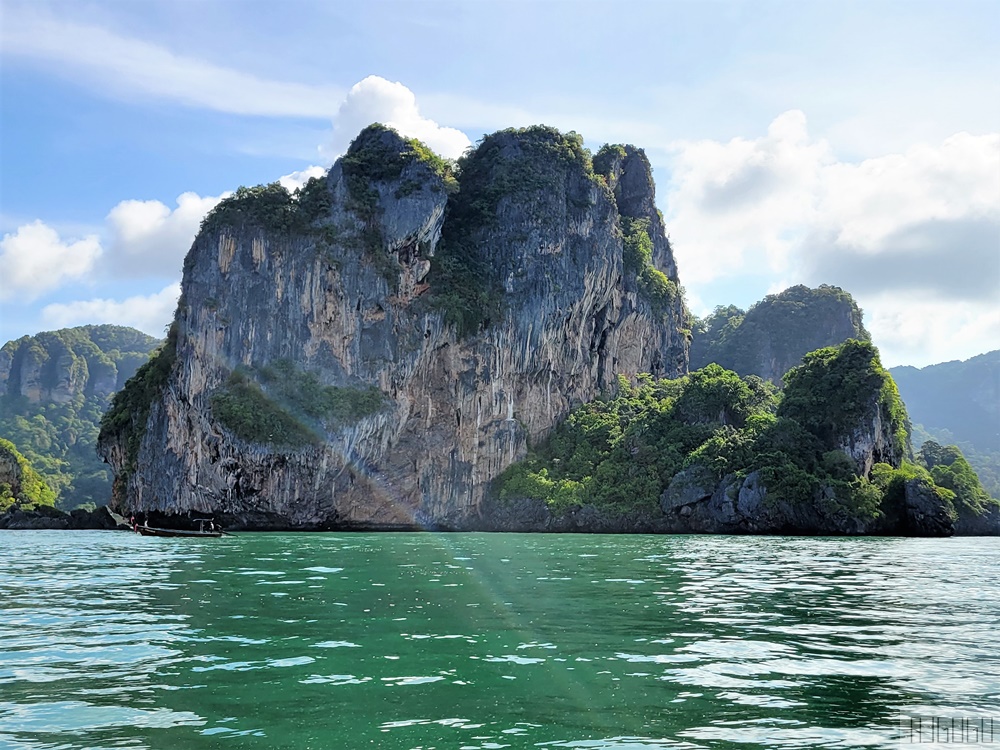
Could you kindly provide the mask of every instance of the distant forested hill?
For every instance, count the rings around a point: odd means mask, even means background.
[[[58,505],[68,509],[84,503],[104,504],[110,498],[111,474],[95,452],[100,419],[111,398],[149,357],[159,344],[158,340],[132,328],[109,325],[93,325],[41,333],[9,342],[0,349],[0,437],[12,441],[55,493]]]
[[[820,348],[837,345],[848,339],[867,341],[871,339],[862,322],[862,313],[850,294],[838,287],[823,285],[813,289],[801,285],[791,287],[778,294],[769,295],[746,311],[734,306],[718,307],[706,318],[696,321],[690,351],[690,370],[694,371],[714,363],[745,376],[755,375],[780,385],[782,376],[791,368],[799,364],[805,354]]]
[[[919,369],[907,365],[890,369],[914,425],[913,438],[914,448],[929,438],[941,444],[955,444],[960,447],[971,465],[976,469],[985,488],[995,497],[1000,497],[1000,350],[983,354],[964,361],[953,361],[929,366]]]

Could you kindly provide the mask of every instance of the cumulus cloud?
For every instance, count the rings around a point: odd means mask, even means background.
[[[944,299],[996,301],[1000,292],[1000,220],[981,217],[966,217],[951,219],[933,219],[906,224],[879,239],[875,251],[863,244],[838,242],[836,237],[812,237],[803,243],[810,251],[800,259],[801,276],[812,283],[832,283],[849,289],[856,294],[873,294],[885,291],[912,292]]]
[[[1000,349],[1000,306],[983,304],[975,301],[922,299],[891,293],[876,294],[862,296],[862,302],[866,312],[866,324],[882,354],[883,365],[890,366],[908,364],[920,367],[945,361],[958,359],[963,360],[988,351]]]
[[[935,345],[912,343],[921,336],[942,336],[956,352],[967,343],[969,356],[1000,343],[980,321],[995,319],[1000,296],[1000,134],[976,135],[961,132],[936,145],[921,144],[903,152],[854,163],[838,160],[829,142],[809,136],[805,115],[795,110],[778,116],[761,138],[674,143],[672,176],[667,195],[668,221],[682,279],[692,290],[721,278],[766,273],[790,283],[835,283],[854,293],[868,313],[871,330],[890,361],[919,353],[926,364]]]
[[[348,93],[334,118],[333,136],[328,155],[334,157],[345,152],[350,142],[360,130],[374,122],[378,122],[393,128],[405,136],[419,139],[437,153],[448,158],[457,158],[472,144],[464,133],[454,128],[444,127],[420,114],[414,93],[403,84],[372,75],[355,84]]]
[[[726,143],[707,140],[675,144],[666,203],[669,209],[669,224],[682,277],[687,284],[706,282],[721,276],[742,273],[745,262],[766,263],[777,271],[783,270],[796,238],[817,220],[816,194],[820,191],[822,168],[834,160],[828,143],[809,139],[804,113],[790,110],[774,120],[764,137],[754,140],[736,138]]]
[[[226,195],[215,197],[202,197],[190,191],[178,196],[176,208],[172,209],[160,201],[125,200],[119,203],[109,212],[106,218],[109,238],[109,254],[113,264],[112,270],[116,275],[133,276],[173,276],[179,274],[185,256],[191,245],[203,218]]]
[[[154,294],[133,296],[121,301],[110,299],[95,299],[49,304],[42,309],[41,316],[44,325],[51,329],[90,324],[116,324],[134,327],[154,336],[163,336],[165,328],[172,319],[180,292],[180,283],[173,283]]]
[[[310,166],[308,168],[290,173],[279,178],[278,182],[290,192],[294,192],[297,189],[303,187],[308,180],[312,178],[319,178],[326,174],[327,170],[323,167],[319,166]]]
[[[56,230],[37,219],[32,223],[20,226],[14,234],[6,234],[0,242],[0,276],[4,277],[0,289],[0,299],[31,301],[69,281],[81,279],[89,274],[103,251],[97,236],[93,235],[74,241],[63,241]]]

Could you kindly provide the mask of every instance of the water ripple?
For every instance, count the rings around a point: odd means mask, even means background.
[[[386,746],[412,748],[899,748],[900,717],[993,717],[1000,729],[1000,540],[824,539],[554,535],[246,535],[218,540],[164,540],[110,532],[0,532],[0,746],[6,748],[227,747],[243,749]]]

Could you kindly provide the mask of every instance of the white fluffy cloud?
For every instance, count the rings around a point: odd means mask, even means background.
[[[324,167],[318,166],[310,166],[308,168],[290,173],[279,178],[278,182],[290,192],[294,192],[297,189],[303,187],[309,179],[322,177],[327,171]]]
[[[1000,348],[1000,306],[973,301],[949,300],[915,300],[910,297],[893,294],[862,295],[861,302],[868,313],[866,323],[888,366],[907,364],[921,366],[957,359],[965,359],[983,352]]]
[[[374,75],[367,77],[352,87],[340,107],[334,119],[333,136],[328,155],[334,157],[343,153],[353,138],[366,126],[378,122],[395,129],[405,136],[419,139],[440,155],[450,158],[457,158],[472,144],[464,133],[454,128],[444,127],[420,114],[414,93],[404,85]]]
[[[173,317],[180,291],[180,283],[173,283],[156,293],[146,296],[141,295],[133,296],[121,301],[112,299],[94,299],[50,304],[44,307],[41,313],[42,323],[48,328],[52,329],[82,325],[110,323],[134,327],[154,336],[163,336],[165,328]]]
[[[699,286],[727,277],[768,274],[784,283],[837,284],[852,292],[866,311],[873,335],[889,362],[926,363],[970,355],[1000,346],[1000,326],[986,324],[997,320],[1000,303],[1000,134],[976,135],[961,132],[936,145],[918,145],[904,152],[852,163],[838,160],[828,142],[809,136],[804,114],[795,110],[777,117],[762,138],[675,143],[672,176],[666,199],[668,219],[682,280],[697,294]]]
[[[86,277],[91,271],[103,251],[97,236],[93,235],[74,241],[63,241],[56,230],[39,220],[19,227],[15,233],[5,235],[0,243],[0,274],[3,280],[0,284],[0,299],[31,301],[65,283]]]
[[[190,191],[178,196],[176,208],[172,209],[160,201],[127,200],[118,203],[106,217],[109,240],[109,254],[113,262],[113,274],[130,276],[170,276],[179,275],[184,258],[191,245],[203,218],[224,196],[202,197]]]

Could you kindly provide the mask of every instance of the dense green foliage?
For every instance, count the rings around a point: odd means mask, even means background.
[[[605,144],[594,156],[592,161],[594,173],[606,181],[610,175],[614,162],[624,160],[627,154],[624,145],[620,144]]]
[[[875,402],[903,426],[907,417],[890,378],[870,343],[853,341],[813,353],[790,377],[783,396],[770,384],[755,376],[742,377],[713,364],[680,379],[656,381],[644,374],[634,386],[622,377],[616,395],[578,407],[526,461],[511,467],[496,483],[501,501],[524,497],[545,501],[557,513],[574,506],[593,505],[614,512],[655,511],[661,494],[678,472],[699,465],[718,481],[735,482],[757,471],[771,498],[794,503],[819,503],[857,518],[878,518],[891,489],[898,492],[908,471],[928,472],[911,465],[881,465],[869,476],[860,476],[854,462],[840,450],[837,429],[847,431],[864,422],[865,408]]]
[[[820,349],[804,355],[803,363],[786,373],[784,395],[778,415],[794,420],[811,432],[829,449],[836,448],[839,438],[861,423],[865,413],[870,413],[873,402],[877,403],[884,420],[888,418],[892,435],[899,451],[899,461],[905,456],[904,446],[909,445],[909,427],[907,414],[891,376],[881,365],[877,350],[869,341],[848,340],[839,346]],[[831,393],[837,393],[837,400],[828,399]]]
[[[926,428],[922,425],[915,423],[912,427],[912,443],[915,448],[919,448],[928,441],[932,441],[947,445],[954,445],[960,450],[977,475],[985,492],[994,499],[1000,499],[1000,449],[994,451],[979,449],[978,444],[965,440],[961,440],[951,431],[945,428],[933,429]]]
[[[484,137],[475,148],[459,159],[457,166],[461,189],[449,198],[441,243],[434,258],[429,278],[436,307],[464,334],[476,333],[503,314],[503,289],[496,267],[484,258],[479,245],[482,231],[496,225],[500,203],[506,199],[521,199],[563,189],[566,171],[574,168],[593,178],[591,159],[580,136],[572,132],[565,134],[547,126],[535,126],[527,128],[503,130]],[[512,135],[517,137],[517,151],[513,151],[510,145]]]
[[[933,441],[926,441],[918,453],[919,463],[929,471],[935,485],[949,490],[954,493],[956,502],[977,514],[982,513],[988,505],[1000,503],[991,499],[983,487],[976,473],[957,446],[943,446]]]
[[[231,195],[219,202],[201,223],[201,231],[214,231],[225,227],[236,228],[250,225],[277,232],[304,231],[309,229],[312,223],[326,214],[331,206],[331,198],[324,178],[309,178],[306,184],[291,193],[278,182],[250,187],[241,186]]]
[[[673,476],[696,461],[707,466],[721,477],[736,470],[749,468],[753,457],[750,447],[761,433],[775,427],[776,390],[758,378],[743,378],[714,365],[680,379],[656,381],[643,374],[635,385],[620,377],[617,395],[576,408],[529,460],[512,467],[500,478],[499,493],[502,500],[522,496],[543,500],[556,509],[587,504],[623,511],[656,509],[660,494]]]
[[[383,394],[374,387],[340,387],[323,385],[314,373],[297,369],[293,363],[283,360],[252,371],[239,369],[232,373],[224,387],[214,394],[211,401],[214,416],[238,437],[246,441],[295,449],[321,443],[324,432],[348,426],[381,410],[385,403]]]
[[[111,491],[111,473],[95,452],[101,418],[110,400],[109,390],[116,390],[145,362],[158,343],[156,339],[131,328],[109,325],[94,325],[42,333],[6,343],[1,356],[10,356],[10,374],[0,396],[0,433],[14,442],[56,495],[58,505],[66,510],[87,503],[103,504],[109,499]],[[35,370],[39,375],[36,383],[22,383],[23,373]],[[22,393],[22,387],[28,390],[37,388],[39,392],[30,398]]]
[[[746,311],[731,305],[717,307],[713,313],[695,324],[690,352],[690,367],[696,369],[713,362],[745,375],[754,374],[779,382],[785,370],[799,362],[805,354],[822,347],[836,345],[847,339],[871,340],[862,323],[862,312],[849,294],[838,287],[824,285],[812,290],[802,285],[792,287],[778,294],[769,295]],[[772,365],[777,365],[780,371],[770,372]]]
[[[19,452],[13,443],[0,437],[0,512],[5,512],[15,506],[22,510],[30,510],[42,505],[51,506],[55,504],[56,494],[37,473],[26,458]]]
[[[122,482],[135,470],[141,440],[145,433],[152,405],[163,391],[176,360],[177,334],[177,325],[175,321],[170,327],[166,341],[114,397],[100,424],[99,442],[116,440],[125,446],[126,464],[118,478]]]
[[[626,272],[635,274],[639,291],[649,302],[654,311],[661,314],[670,308],[677,298],[678,286],[652,264],[653,243],[649,233],[650,220],[622,217],[623,245],[623,259]]]

